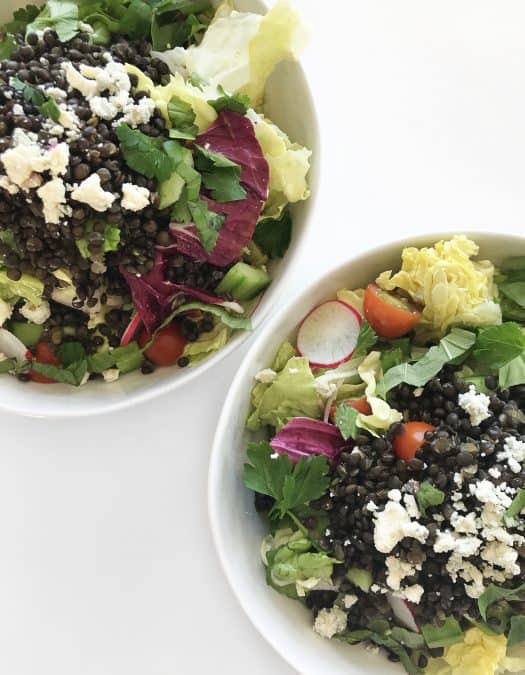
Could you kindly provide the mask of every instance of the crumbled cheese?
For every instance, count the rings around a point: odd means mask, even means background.
[[[60,109],[59,124],[66,129],[79,132],[80,121],[77,115],[74,111],[69,109],[65,104],[61,104]]]
[[[42,201],[44,218],[47,223],[60,223],[60,218],[70,212],[70,207],[67,207],[66,203],[64,182],[59,178],[54,178],[37,189],[37,194]]]
[[[67,93],[62,89],[54,86],[51,86],[45,89],[46,95],[55,99],[55,101],[60,102],[64,101],[67,97]]]
[[[15,194],[19,192],[20,188],[9,180],[8,176],[0,176],[0,188],[4,189],[10,194]]]
[[[353,606],[358,602],[358,599],[356,595],[352,594],[346,594],[343,599],[343,602],[345,609],[349,609]]]
[[[80,21],[79,24],[79,30],[83,31],[83,32],[91,34],[94,33],[94,29],[90,24]]]
[[[403,499],[406,510],[410,517],[416,519],[420,517],[420,513],[415,497],[411,494],[404,494]]]
[[[461,556],[457,554],[453,554],[449,559],[447,563],[447,570],[454,582],[457,581],[458,576],[465,582],[464,586],[466,594],[472,598],[477,598],[484,592],[483,576],[479,569],[470,562],[463,560]]]
[[[49,170],[52,176],[56,177],[64,174],[68,168],[70,155],[69,151],[69,147],[67,143],[59,143],[52,147],[51,147],[47,154],[47,161],[49,165]]]
[[[517,562],[519,552],[510,546],[498,541],[492,541],[481,550],[480,557],[487,562],[495,566],[503,569],[506,574],[513,576],[520,574],[520,566]]]
[[[510,436],[505,439],[503,451],[502,451],[497,454],[497,461],[506,461],[508,466],[513,473],[520,473],[522,468],[521,464],[525,461],[525,442],[518,439],[513,436]]]
[[[22,316],[32,322],[39,325],[43,324],[51,315],[50,305],[47,301],[43,300],[39,306],[35,306],[27,301],[23,304],[19,311]]]
[[[278,459],[279,455],[279,453],[277,452],[275,452],[270,455],[270,457],[273,461],[274,460]]]
[[[374,512],[378,510],[378,506],[374,503],[375,502],[371,500],[367,503],[366,508],[367,510],[371,512]]]
[[[414,604],[419,604],[420,600],[424,593],[424,588],[418,584],[414,584],[414,585],[406,587],[394,593],[395,596],[402,598]]]
[[[151,118],[155,110],[156,104],[151,98],[144,97],[136,103],[131,100],[124,106],[123,111],[124,115],[118,123],[124,122],[129,124],[132,127],[136,127],[142,124],[146,124]]]
[[[123,196],[121,200],[121,206],[126,209],[133,211],[140,211],[150,204],[150,191],[146,188],[137,186],[130,183],[124,183],[122,186],[122,192]]]
[[[105,382],[110,383],[114,382],[118,380],[120,375],[120,372],[118,368],[109,368],[103,371],[102,372],[103,377],[105,381]]]
[[[13,104],[12,113],[15,115],[24,115],[25,113],[23,107],[19,104],[15,104],[14,106]]]
[[[95,80],[89,79],[79,72],[76,69],[71,62],[65,62],[63,65],[64,72],[68,83],[72,88],[78,90],[84,97],[89,99],[97,94],[99,90],[98,84]]]
[[[398,502],[400,502],[402,497],[401,493],[399,489],[391,489],[388,493],[388,498],[393,501]]]
[[[458,396],[458,403],[463,410],[469,415],[471,424],[474,426],[478,426],[483,421],[491,416],[489,409],[490,399],[485,393],[476,393],[476,388],[474,385],[470,385],[468,391]]]
[[[383,553],[390,553],[395,546],[405,537],[415,538],[423,544],[428,536],[428,529],[416,521],[411,521],[408,513],[404,507],[397,501],[388,501],[384,510],[375,514],[374,533],[374,543],[377,550]]]
[[[107,98],[99,96],[94,96],[89,102],[90,108],[94,115],[102,119],[107,120],[111,120],[115,118],[118,113],[117,107],[111,102]]]
[[[510,506],[511,500],[509,496],[503,491],[504,485],[497,486],[485,479],[469,485],[470,493],[477,498],[476,499],[482,503],[492,503],[507,508]]]
[[[258,372],[255,376],[255,380],[264,384],[270,384],[276,378],[277,374],[275,371],[269,368],[265,368]]]
[[[334,383],[328,383],[322,380],[316,380],[315,385],[316,391],[323,400],[327,400],[335,395],[337,392],[338,386]]]
[[[416,399],[417,398],[421,397],[424,392],[424,388],[422,387],[418,387],[413,390],[413,395]]]
[[[401,587],[401,583],[405,578],[413,575],[416,570],[416,566],[408,562],[403,561],[393,556],[387,556],[386,561],[387,571],[386,582],[389,587],[394,590],[399,590]]]
[[[317,615],[314,625],[314,630],[321,636],[330,639],[335,635],[344,631],[347,625],[347,616],[345,612],[337,607],[334,607],[330,609],[325,608],[321,609]]]
[[[88,204],[92,208],[99,212],[106,211],[112,204],[115,200],[115,196],[111,193],[104,190],[101,186],[100,178],[98,174],[94,173],[80,183],[71,193],[71,197],[77,201]]]
[[[463,476],[461,473],[457,472],[455,472],[453,476],[453,480],[456,486],[458,487],[462,487],[463,483]]]
[[[468,557],[476,554],[482,544],[482,540],[475,536],[460,536],[453,532],[447,530],[437,532],[433,548],[436,553],[453,551],[462,557]]]
[[[456,533],[471,534],[477,534],[477,527],[476,516],[475,512],[471,512],[464,516],[460,515],[456,512],[454,512],[451,517],[451,523]]]

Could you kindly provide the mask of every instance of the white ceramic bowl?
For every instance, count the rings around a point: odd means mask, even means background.
[[[193,368],[160,368],[146,378],[138,373],[130,373],[111,385],[98,380],[78,388],[57,384],[50,386],[25,384],[5,375],[0,378],[0,409],[24,415],[44,417],[66,417],[85,416],[112,411],[139,403],[182,386],[196,377],[203,376],[205,372],[238,347],[251,336],[251,332],[238,332],[223,348]],[[312,193],[310,199],[291,206],[294,225],[291,245],[284,258],[272,264],[271,270],[273,281],[252,315],[253,331],[257,330],[272,307],[276,304],[286,285],[288,271],[298,261],[306,235],[318,190],[318,169],[320,154],[318,125],[313,100],[301,65],[296,62],[284,62],[278,66],[267,83],[265,113],[295,141],[312,149],[311,168],[308,178]],[[260,0],[236,0],[234,4],[238,10],[265,13],[267,6]],[[0,26],[16,8],[27,4],[26,0],[16,0],[11,3],[0,2]]]
[[[209,512],[214,540],[222,566],[235,595],[257,629],[286,660],[303,675],[381,675],[404,672],[400,666],[390,663],[383,655],[371,653],[360,646],[351,647],[334,640],[322,639],[313,632],[311,614],[298,603],[286,598],[267,586],[259,553],[261,540],[268,528],[253,507],[253,494],[243,486],[242,471],[249,434],[244,427],[249,408],[249,400],[255,373],[270,364],[280,344],[287,339],[293,339],[300,320],[312,308],[323,301],[332,298],[338,289],[363,287],[384,270],[399,268],[401,250],[408,245],[430,245],[451,234],[436,234],[387,244],[352,259],[324,276],[291,301],[265,326],[248,353],[231,386],[219,420],[211,456],[209,476]],[[525,238],[483,233],[468,233],[480,246],[480,255],[497,262],[510,255],[525,255]]]

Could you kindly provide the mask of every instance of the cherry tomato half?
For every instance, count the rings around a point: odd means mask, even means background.
[[[411,305],[381,289],[375,284],[369,284],[365,291],[364,298],[364,313],[368,322],[380,337],[392,339],[402,337],[412,330],[421,318],[421,313]]]
[[[187,341],[184,337],[175,323],[158,331],[151,346],[145,352],[145,356],[154,364],[160,366],[167,366],[174,365],[183,353]],[[138,340],[139,346],[144,347],[151,339],[151,334],[144,329],[139,336]]]
[[[44,341],[40,341],[35,345],[34,352],[34,360],[44,364],[60,366],[60,362],[57,356],[53,352],[49,344]],[[32,381],[47,384],[55,383],[56,381],[35,371],[31,370],[29,374]]]
[[[422,446],[425,441],[424,435],[428,431],[432,431],[435,427],[424,422],[413,421],[404,424],[404,430],[399,434],[395,436],[393,443],[393,448],[397,458],[409,461],[414,458],[418,449]]]
[[[362,398],[353,400],[352,399],[348,399],[343,402],[352,407],[360,413],[364,415],[368,415],[372,414],[372,410],[370,405],[366,399]],[[330,408],[330,415],[332,418],[335,414],[337,408],[335,405]]]

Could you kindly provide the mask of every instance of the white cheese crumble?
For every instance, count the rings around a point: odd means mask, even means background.
[[[497,461],[506,461],[508,466],[513,473],[518,473],[521,471],[522,465],[525,459],[525,442],[518,439],[513,436],[510,436],[505,439],[503,451],[502,451],[497,454]]]
[[[471,384],[468,391],[458,395],[458,403],[463,410],[469,415],[471,424],[474,426],[478,426],[483,421],[491,416],[489,409],[490,399],[485,393],[477,393],[475,386]]]
[[[366,508],[367,510],[371,512],[374,512],[378,510],[378,506],[375,504],[373,500],[371,500],[367,503]]]
[[[416,500],[414,496],[410,494],[404,494],[403,499],[406,510],[410,517],[416,519],[420,517],[420,512]]]
[[[19,311],[22,316],[32,322],[39,325],[43,324],[51,315],[50,304],[46,301],[44,299],[38,307],[33,305],[26,300]]]
[[[409,514],[403,506],[397,501],[388,501],[384,510],[375,514],[374,533],[374,543],[376,550],[382,553],[390,553],[395,546],[405,537],[415,538],[422,543],[426,541],[429,532],[427,528],[416,521],[411,521]]]
[[[273,369],[267,368],[263,369],[257,373],[254,378],[257,381],[264,384],[270,384],[277,377],[277,373]]]
[[[102,119],[107,120],[111,120],[115,118],[118,113],[117,107],[111,102],[107,98],[99,96],[94,96],[89,102],[90,108],[94,115]]]
[[[115,200],[115,196],[101,187],[100,177],[95,172],[80,183],[71,193],[71,197],[77,201],[88,204],[92,208],[97,211],[102,212],[107,210],[112,205]]]
[[[25,115],[23,107],[19,104],[14,104],[12,109],[12,113],[15,115]]]
[[[420,600],[424,593],[424,588],[418,584],[414,584],[414,585],[406,587],[399,591],[394,592],[395,596],[406,600],[414,604],[419,604]]]
[[[399,489],[391,489],[388,493],[388,498],[393,501],[398,502],[400,502],[402,497],[401,493]]]
[[[352,594],[346,594],[343,599],[343,602],[345,609],[349,609],[353,606],[358,602],[358,599],[356,595]]]
[[[98,93],[99,89],[97,81],[88,78],[83,75],[75,68],[71,62],[65,62],[63,67],[67,82],[72,88],[78,90],[84,97],[89,99]]]
[[[136,103],[132,100],[124,106],[123,111],[124,114],[119,123],[123,122],[128,123],[131,127],[136,127],[142,124],[146,124],[150,119],[154,112],[156,105],[155,101],[148,97],[144,97]]]
[[[37,194],[42,201],[44,218],[47,223],[59,223],[62,216],[67,215],[70,211],[70,207],[66,206],[65,188],[63,180],[59,178],[54,178],[37,189]]]
[[[147,188],[134,185],[131,183],[124,183],[122,186],[122,192],[123,196],[121,200],[121,206],[126,209],[132,211],[139,211],[147,207],[150,202],[150,192]]]
[[[105,381],[105,382],[110,383],[114,382],[118,380],[120,375],[120,372],[118,368],[109,368],[103,371],[102,372],[103,377]]]
[[[321,636],[330,639],[335,635],[344,631],[347,625],[347,616],[345,612],[337,607],[334,607],[330,609],[324,608],[319,611],[314,624],[314,630]]]
[[[403,579],[412,576],[416,570],[416,566],[408,562],[403,561],[393,556],[388,556],[385,561],[387,569],[386,583],[392,590],[400,590]]]

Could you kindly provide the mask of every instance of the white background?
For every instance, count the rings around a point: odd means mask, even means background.
[[[82,421],[51,422],[0,415],[0,673],[7,675],[192,675],[215,673],[234,675],[292,675],[292,671],[261,639],[238,607],[223,578],[212,545],[206,514],[206,473],[213,432],[224,395],[246,348],[180,391],[132,410]],[[296,0],[312,25],[312,42],[304,59],[320,114],[323,145],[321,190],[313,229],[300,268],[295,269],[286,298],[324,270],[376,243],[424,231],[475,228],[522,232],[525,213],[525,6],[522,1],[429,0]]]

